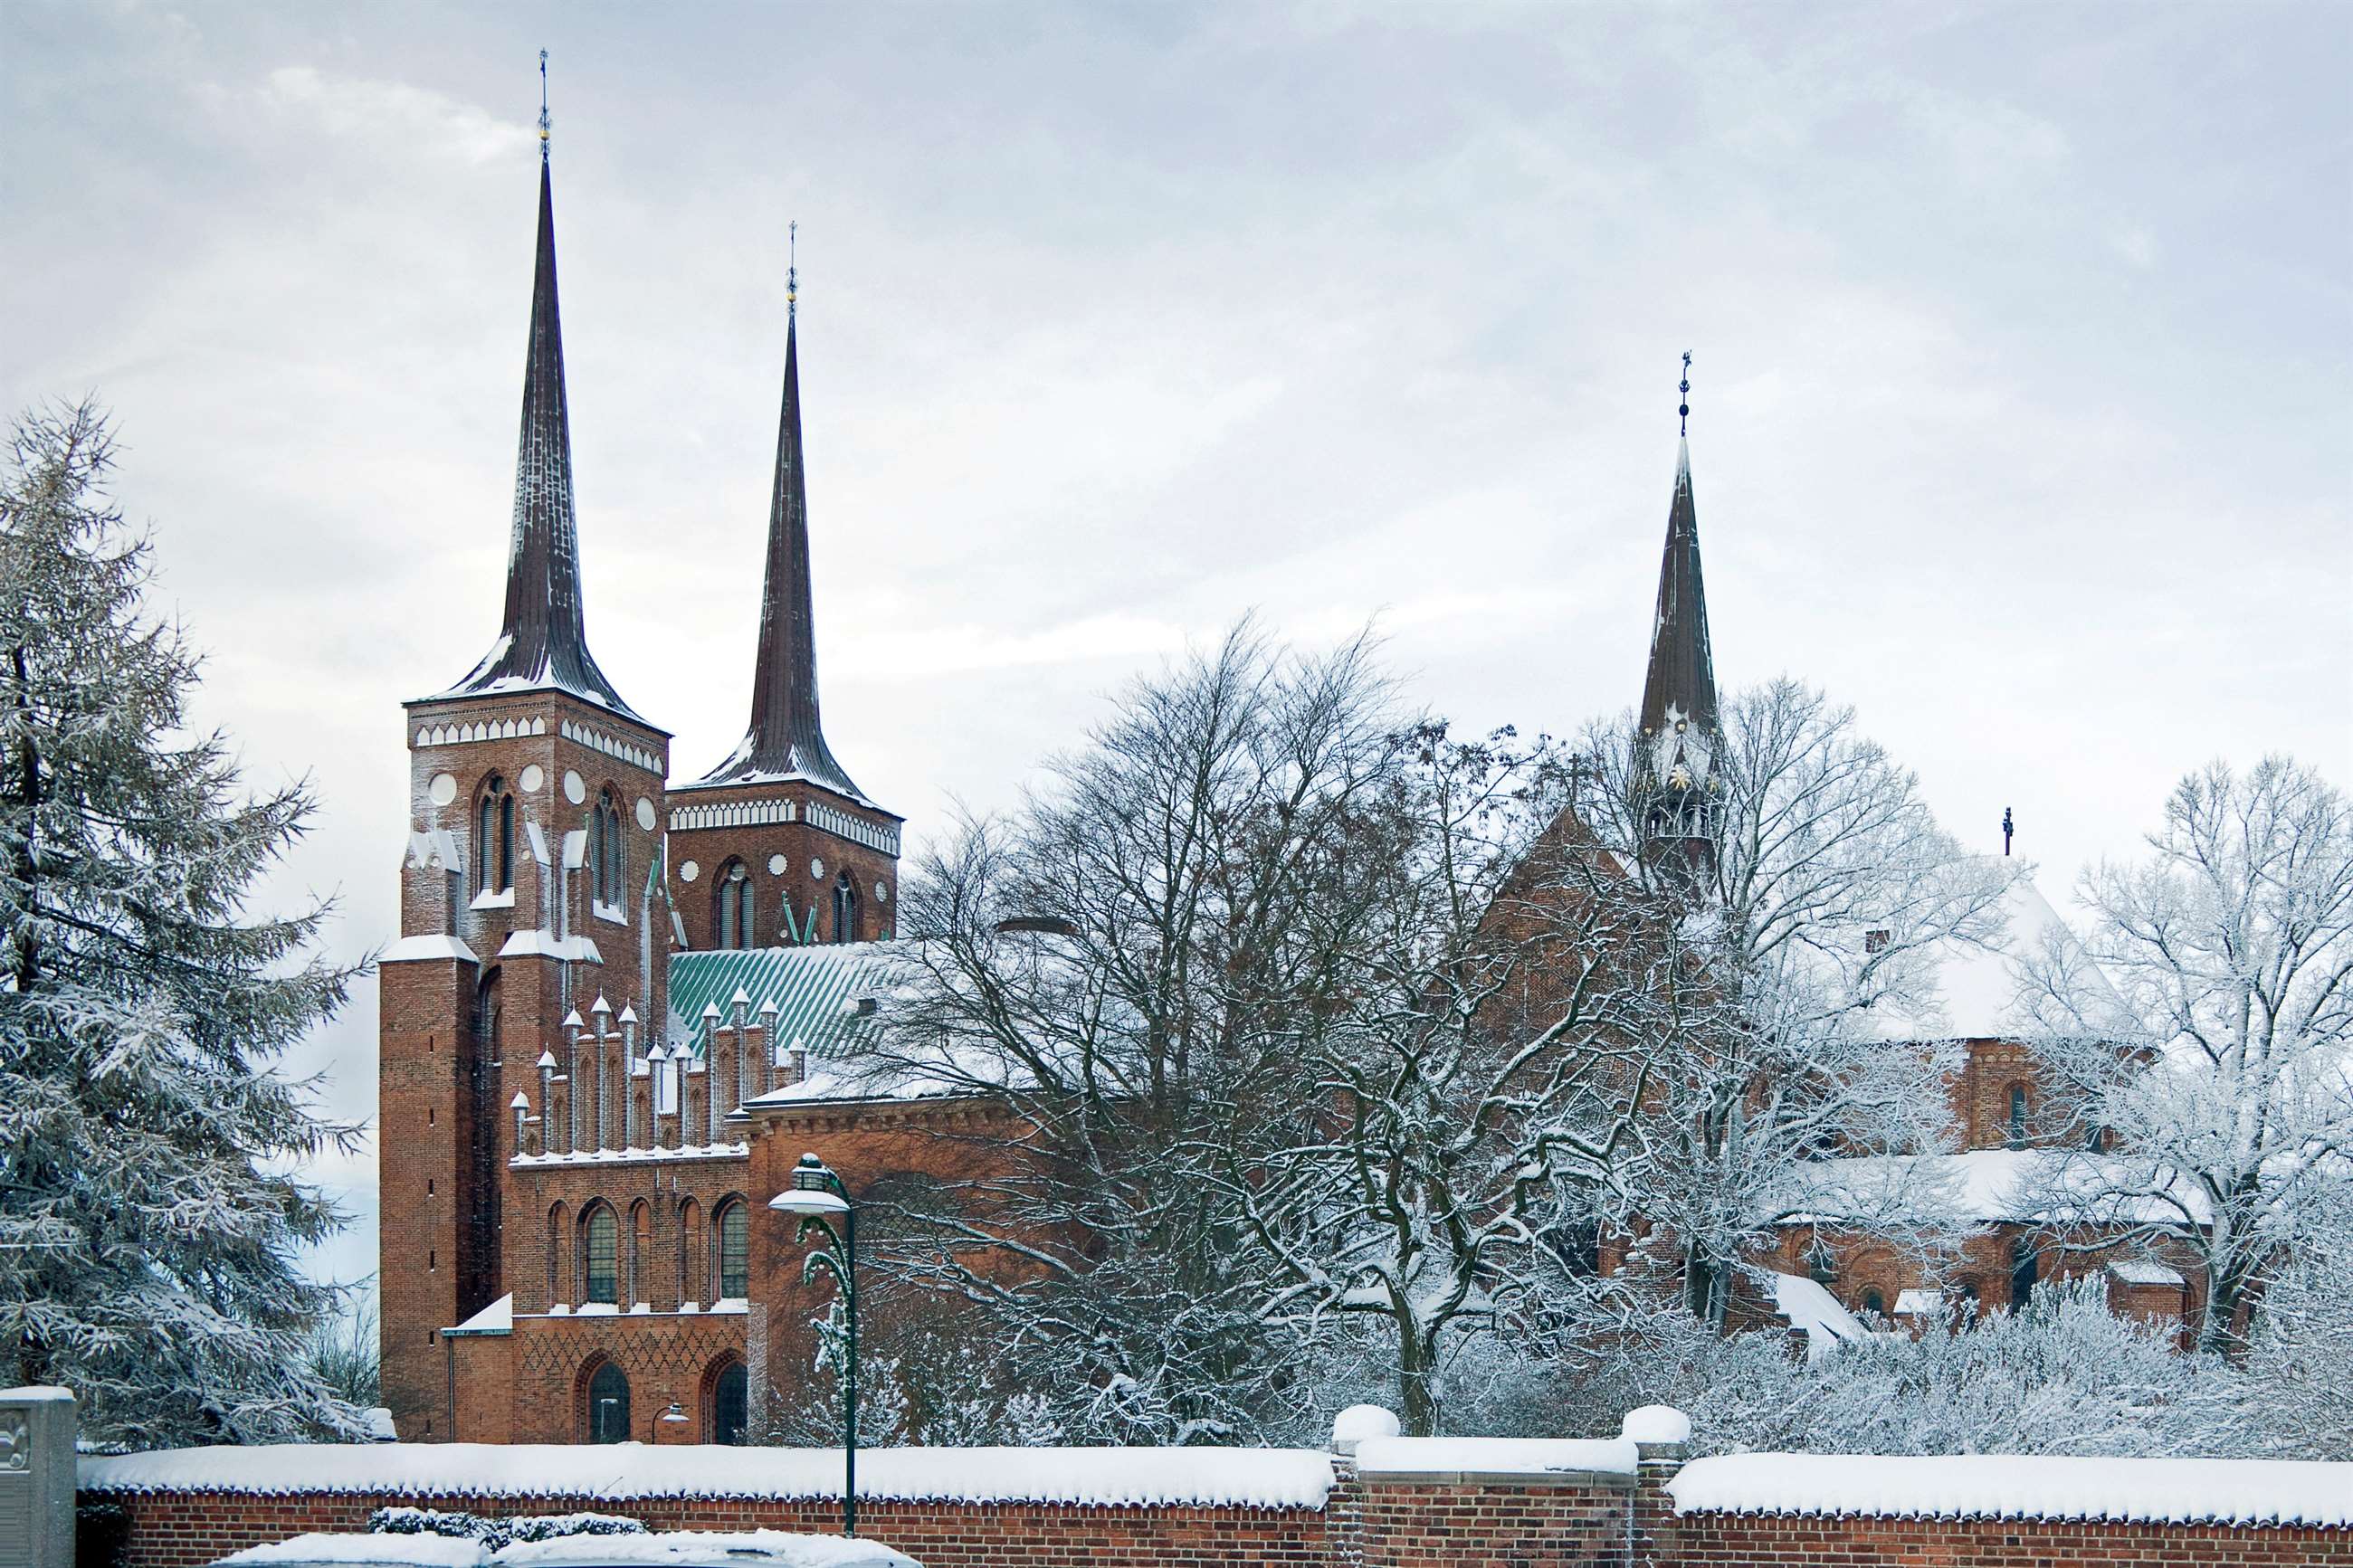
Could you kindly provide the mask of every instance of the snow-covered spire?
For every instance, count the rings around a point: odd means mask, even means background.
[[[518,454],[509,571],[501,635],[474,669],[441,696],[453,697],[502,690],[555,688],[637,719],[596,664],[585,640],[553,221],[551,169],[543,155],[540,184],[535,268]]]
[[[797,364],[797,299],[789,308],[782,409],[772,494],[764,594],[750,722],[745,737],[732,755],[700,782],[709,784],[797,776],[862,803],[866,798],[829,752],[819,725],[808,530]],[[788,291],[797,296],[797,267]]]
[[[1717,724],[1717,703],[1706,615],[1687,435],[1679,437],[1678,460],[1659,585],[1649,664],[1639,719],[1644,735],[1656,737],[1672,733],[1678,723],[1712,734]],[[1679,417],[1687,423],[1690,355],[1686,353]]]

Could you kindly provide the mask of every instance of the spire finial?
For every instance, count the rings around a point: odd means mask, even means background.
[[[788,223],[788,268],[787,289],[788,318],[797,315],[797,220]]]
[[[1692,351],[1684,351],[1682,355],[1683,377],[1679,384],[1681,398],[1678,410],[1679,417],[1679,436],[1687,437],[1688,404],[1688,395],[1690,389],[1689,370],[1693,361]]]
[[[543,48],[539,52],[539,68],[542,79],[542,104],[538,119],[538,130],[543,163],[548,160],[551,133],[551,123],[547,98],[547,71],[548,51]]]

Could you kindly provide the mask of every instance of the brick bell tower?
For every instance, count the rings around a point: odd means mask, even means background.
[[[585,640],[544,111],[537,240],[503,625],[489,653],[453,688],[405,704],[412,816],[402,875],[401,936],[383,955],[380,980],[381,1331],[385,1395],[403,1440],[447,1440],[454,1436],[456,1380],[443,1334],[512,1290],[506,1237],[533,1233],[509,1211],[508,1164],[529,1124],[545,1114],[542,1054],[565,1040],[565,1017],[607,998],[635,1020],[663,1017],[670,918],[659,869],[670,735],[632,710],[596,666]]]
[[[728,758],[698,782],[675,787],[670,799],[670,893],[681,945],[696,951],[880,940],[893,931],[901,818],[866,797],[830,752],[820,727],[797,357],[796,268],[789,276],[787,344],[751,715],[745,737]]]

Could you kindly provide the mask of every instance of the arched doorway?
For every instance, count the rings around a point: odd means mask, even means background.
[[[630,1437],[630,1395],[627,1378],[617,1363],[606,1360],[596,1368],[588,1384],[586,1404],[587,1440],[592,1443],[621,1443]]]
[[[744,1363],[732,1360],[719,1371],[712,1382],[706,1427],[712,1442],[737,1446],[745,1441],[748,1420],[748,1374]]]

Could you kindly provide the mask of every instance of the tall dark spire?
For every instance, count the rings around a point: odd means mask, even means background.
[[[772,495],[762,613],[749,729],[734,753],[700,782],[712,784],[797,776],[862,803],[866,798],[832,756],[821,732],[817,677],[808,529],[797,365],[797,268],[788,276],[788,322],[782,408]]]
[[[558,297],[550,170],[546,157],[546,121],[542,111],[543,169],[540,183],[535,269],[516,474],[510,563],[501,636],[474,669],[442,697],[553,687],[636,718],[590,657],[585,637]]]
[[[1649,736],[1667,733],[1678,721],[1711,733],[1716,728],[1717,706],[1686,435],[1679,439],[1678,461],[1660,579],[1649,665],[1640,714],[1641,728]],[[1679,417],[1687,423],[1690,355],[1686,353]]]

